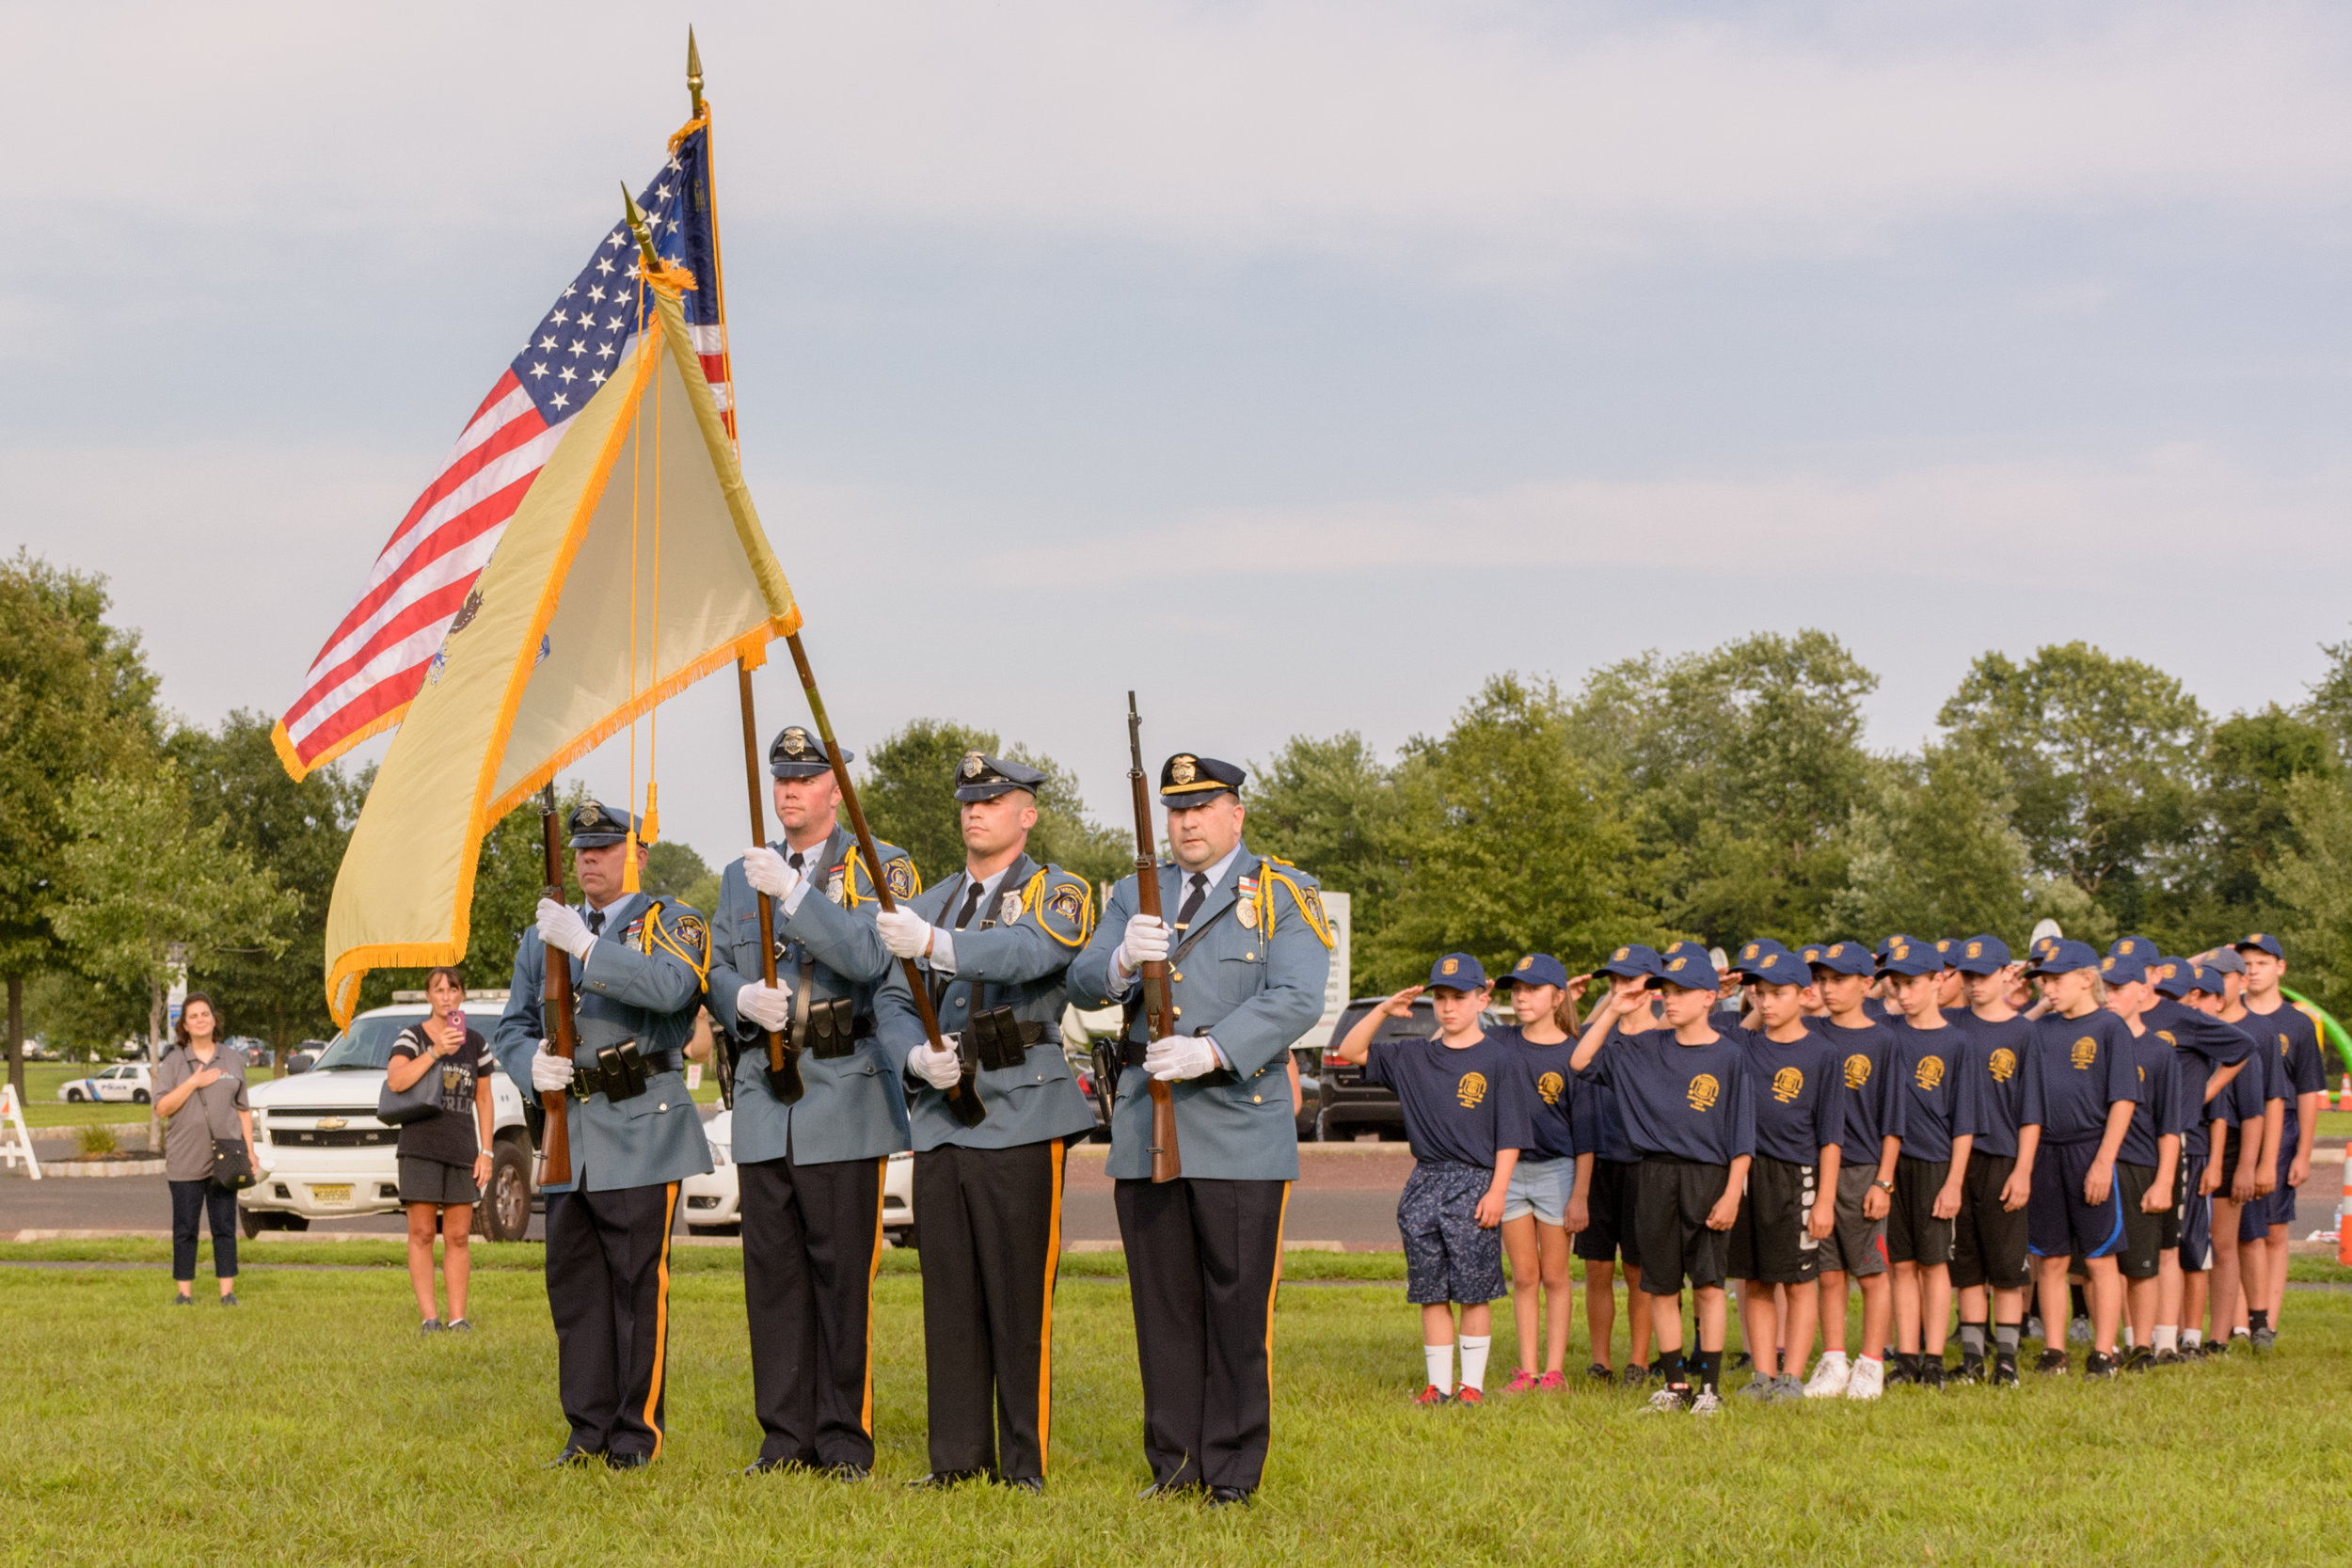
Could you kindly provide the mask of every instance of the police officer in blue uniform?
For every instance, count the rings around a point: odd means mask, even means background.
[[[1287,1053],[1323,1013],[1333,940],[1312,879],[1284,862],[1251,853],[1243,842],[1242,768],[1187,752],[1165,763],[1159,780],[1172,860],[1155,870],[1169,924],[1140,914],[1134,875],[1117,884],[1098,930],[1068,973],[1070,997],[1084,1009],[1122,1002],[1128,1014],[1107,1164],[1128,1263],[1145,1404],[1145,1449],[1156,1494],[1205,1486],[1214,1504],[1245,1502],[1261,1481],[1270,1432],[1270,1320],[1285,1203],[1298,1168]],[[1170,1083],[1183,1176],[1163,1185],[1152,1182],[1150,1081]],[[1140,966],[1163,958],[1169,962],[1172,1036],[1152,1040],[1141,1001]]]
[[[1092,934],[1092,895],[1087,880],[1027,856],[1041,771],[975,751],[963,756],[951,782],[967,858],[963,870],[877,921],[893,956],[918,960],[948,1049],[931,1050],[900,967],[894,967],[877,1000],[882,1041],[911,1090],[914,1210],[920,1228],[930,1472],[912,1485],[935,1488],[987,1476],[1030,1491],[1042,1490],[1050,1423],[1050,1302],[1057,1274],[1066,1141],[1091,1131],[1095,1119],[1063,1053],[1059,1030],[1068,965]],[[963,1057],[973,1058],[983,1119],[967,1128],[950,1110],[946,1092],[960,1085]]]
[[[839,791],[821,742],[797,724],[779,734],[769,753],[782,847],[753,848],[724,869],[713,930],[707,1002],[737,1059],[731,1148],[739,1170],[747,1312],[761,1450],[744,1473],[812,1468],[845,1481],[865,1479],[874,1460],[870,1327],[886,1157],[908,1147],[908,1116],[898,1068],[875,1033],[875,992],[893,962],[875,926],[879,899],[851,833],[838,820]],[[803,1096],[787,1104],[769,1077],[764,1036],[782,1031],[796,1048]],[[878,844],[889,890],[902,901],[921,891],[913,864],[900,849]],[[777,985],[764,984],[756,893],[772,899]]]
[[[681,1179],[713,1169],[702,1125],[680,1071],[680,1053],[693,1030],[709,958],[708,933],[695,910],[623,890],[626,846],[636,820],[591,800],[574,810],[567,825],[584,903],[577,910],[544,898],[518,944],[508,1004],[495,1030],[494,1050],[509,1080],[545,1093],[562,1091],[572,1165],[572,1181],[546,1189],[546,1285],[558,1340],[561,1399],[571,1432],[556,1465],[603,1459],[615,1468],[643,1466],[663,1445],[670,1243]],[[541,1008],[549,950],[565,954],[575,999],[575,1053],[569,1059],[542,1050],[552,1030]]]

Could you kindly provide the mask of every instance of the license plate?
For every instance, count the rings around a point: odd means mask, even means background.
[[[351,1202],[352,1185],[347,1183],[338,1184],[314,1184],[310,1186],[310,1193],[314,1202],[339,1204]]]

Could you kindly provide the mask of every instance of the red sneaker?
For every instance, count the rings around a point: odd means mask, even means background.
[[[1467,1386],[1459,1386],[1454,1395],[1455,1402],[1468,1405],[1484,1405],[1484,1393],[1478,1388]]]
[[[1435,1386],[1431,1385],[1426,1386],[1414,1402],[1418,1406],[1430,1407],[1442,1405],[1451,1402],[1451,1396]]]
[[[1563,1392],[1566,1386],[1566,1381],[1563,1373],[1556,1371],[1547,1371],[1537,1381],[1535,1386],[1540,1392]]]
[[[1518,1394],[1535,1389],[1538,1386],[1538,1378],[1522,1369],[1516,1370],[1504,1391],[1507,1394]]]

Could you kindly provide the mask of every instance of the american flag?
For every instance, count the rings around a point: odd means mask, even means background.
[[[300,696],[282,717],[274,738],[286,768],[296,778],[400,720],[506,526],[576,415],[612,374],[637,330],[639,251],[625,224],[615,223],[581,271],[562,292],[476,410],[430,484],[414,502],[373,564],[365,588],[312,661]],[[734,430],[729,367],[723,350],[706,123],[699,122],[680,138],[640,198],[660,259],[689,269],[698,282],[680,303],[730,435]]]

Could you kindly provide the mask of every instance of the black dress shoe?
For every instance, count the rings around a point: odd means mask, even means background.
[[[547,1463],[544,1468],[551,1470],[583,1465],[604,1460],[606,1456],[601,1452],[568,1444],[556,1458]]]
[[[1220,1485],[1210,1488],[1208,1499],[1211,1508],[1232,1505],[1248,1505],[1252,1496],[1252,1489]]]
[[[746,1477],[775,1473],[787,1473],[810,1470],[816,1467],[806,1461],[794,1457],[760,1457],[742,1468],[739,1474]]]
[[[819,1472],[824,1479],[846,1482],[858,1482],[867,1479],[869,1472],[868,1467],[848,1462],[841,1462],[823,1466]]]
[[[1183,1496],[1197,1490],[1200,1483],[1196,1482],[1185,1483],[1155,1481],[1136,1493],[1137,1499]]]
[[[983,1478],[985,1472],[974,1470],[961,1471],[935,1471],[906,1482],[906,1488],[916,1490],[946,1490],[964,1482]]]
[[[607,1457],[608,1466],[614,1470],[627,1470],[645,1467],[652,1463],[653,1456],[648,1452],[610,1453]]]
[[[1031,1494],[1041,1495],[1046,1488],[1041,1475],[1008,1479],[1003,1482],[1006,1486]]]

